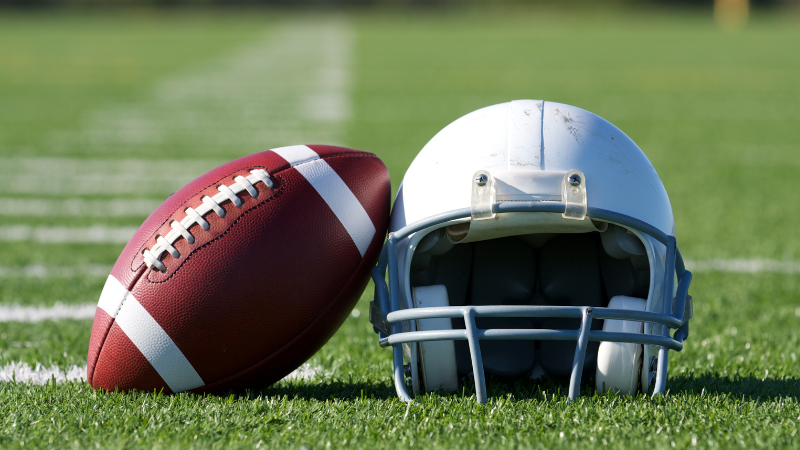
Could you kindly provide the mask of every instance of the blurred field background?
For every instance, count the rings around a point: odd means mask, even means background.
[[[0,448],[154,447],[239,448],[417,447],[428,448],[655,447],[798,447],[800,369],[797,360],[800,319],[800,241],[797,237],[800,197],[794,184],[800,164],[800,11],[792,2],[702,3],[617,2],[526,5],[518,2],[314,4],[223,7],[219,4],[72,2],[9,2],[0,12],[0,381]],[[338,334],[296,374],[263,392],[224,397],[94,393],[83,381],[91,319],[105,277],[127,239],[154,207],[178,187],[221,162],[265,149],[299,143],[334,143],[373,152],[387,162],[395,190],[414,155],[441,128],[472,109],[520,98],[537,98],[577,105],[610,120],[634,139],[650,158],[666,185],[675,211],[679,245],[695,273],[692,333],[683,353],[671,355],[668,397],[658,400],[595,396],[588,385],[580,402],[568,405],[564,387],[549,381],[494,385],[488,406],[476,406],[467,386],[465,397],[428,395],[409,407],[395,399],[390,377],[390,352],[381,350],[366,318],[370,289]]]

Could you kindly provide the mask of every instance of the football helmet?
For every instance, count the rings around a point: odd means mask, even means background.
[[[597,390],[632,394],[665,392],[669,350],[681,351],[692,313],[692,298],[687,294],[692,275],[686,270],[676,244],[673,214],[667,193],[652,163],[628,136],[601,117],[573,106],[538,100],[520,100],[479,109],[449,124],[425,146],[410,165],[397,194],[390,221],[390,232],[374,271],[375,295],[369,313],[381,346],[393,348],[394,383],[399,398],[409,402],[408,378],[414,393],[457,390],[459,382],[473,376],[477,401],[487,402],[486,375],[502,378],[549,376],[569,380],[569,399],[577,399],[582,377],[594,371]]]

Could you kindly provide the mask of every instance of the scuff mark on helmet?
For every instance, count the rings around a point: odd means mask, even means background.
[[[577,125],[580,124],[585,125],[585,123],[578,122],[571,118],[569,114],[561,116],[563,123],[567,130],[579,144],[583,144],[580,134],[580,127]]]

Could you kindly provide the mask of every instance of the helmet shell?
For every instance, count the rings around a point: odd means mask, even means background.
[[[608,121],[588,111],[569,105],[539,100],[519,100],[478,109],[458,119],[443,129],[428,142],[411,164],[399,189],[391,219],[390,232],[406,225],[440,213],[470,207],[472,175],[478,170],[499,171],[564,171],[576,169],[586,174],[587,206],[624,214],[650,224],[668,235],[675,235],[674,219],[668,195],[655,169],[639,147],[624,133]]]

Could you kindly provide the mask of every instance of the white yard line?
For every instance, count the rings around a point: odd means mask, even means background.
[[[753,259],[715,259],[691,261],[686,261],[686,265],[687,269],[693,272],[715,272],[738,273],[762,273],[766,272],[771,273],[800,274],[800,262],[796,261],[785,261],[755,258]]]
[[[55,379],[56,383],[71,382],[80,382],[86,380],[86,366],[81,366],[73,365],[67,368],[62,369],[57,366],[44,367],[39,362],[32,368],[28,363],[20,362],[13,362],[0,367],[0,382],[14,382],[36,385],[43,385]]]
[[[310,381],[315,379],[320,375],[324,375],[323,369],[319,366],[315,366],[308,363],[305,363],[284,378],[284,380],[301,380]]]
[[[0,226],[0,242],[32,242],[40,244],[67,244],[71,243],[86,244],[126,244],[136,231],[138,227],[108,227],[99,225],[87,227],[57,227],[16,225],[14,226]]]
[[[17,322],[34,323],[49,320],[53,321],[62,320],[85,320],[94,318],[97,306],[96,302],[76,305],[66,305],[57,303],[50,307],[42,306],[25,306],[16,304],[10,305],[0,305],[0,323],[5,322]]]
[[[66,278],[88,277],[103,278],[107,277],[111,270],[112,266],[108,265],[91,264],[70,266],[55,266],[39,264],[32,264],[24,266],[0,266],[0,279],[5,278]]]
[[[63,369],[54,365],[48,367],[42,366],[39,362],[32,368],[28,363],[22,362],[13,362],[0,367],[0,382],[14,382],[35,385],[43,385],[55,379],[55,383],[74,382],[86,382],[86,366],[73,365]],[[313,366],[306,363],[285,377],[284,380],[300,380],[311,381],[324,371],[318,366]]]
[[[151,213],[160,205],[161,201],[148,199],[126,198],[119,198],[108,200],[86,200],[79,198],[52,199],[30,198],[6,198],[0,197],[3,215],[9,216],[26,217],[135,217],[143,218]]]

